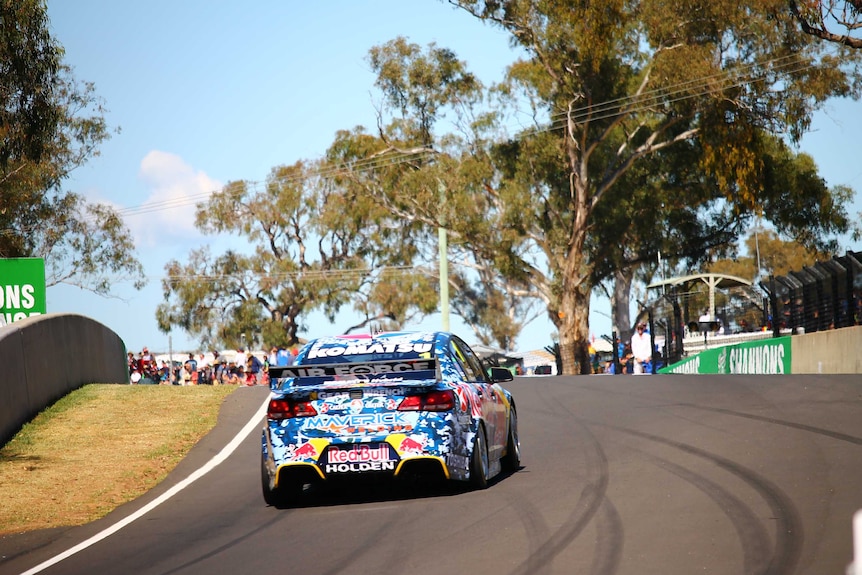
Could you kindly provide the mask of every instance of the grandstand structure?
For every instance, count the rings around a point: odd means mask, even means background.
[[[708,348],[785,335],[793,335],[862,325],[862,252],[848,252],[844,255],[803,267],[782,276],[772,276],[755,284],[740,277],[715,273],[700,273],[666,279],[647,286],[650,297],[647,304],[651,329],[665,365],[674,363],[689,355]]]

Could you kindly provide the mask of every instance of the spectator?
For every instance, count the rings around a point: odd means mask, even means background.
[[[198,373],[197,366],[198,364],[193,353],[189,353],[188,358],[185,363],[184,366],[188,374],[188,383],[185,385],[196,385],[198,381]],[[186,380],[185,373],[184,375],[184,381]]]
[[[235,362],[237,367],[241,367],[245,368],[246,358],[246,354],[244,348],[238,348],[235,355]]]
[[[632,337],[631,342],[631,346],[633,361],[633,370],[634,374],[642,374],[647,373],[651,366],[650,363],[652,359],[652,347],[649,334],[646,330],[646,326],[644,322],[639,322],[636,328],[636,332]]]
[[[140,353],[139,366],[140,371],[143,377],[151,379],[151,383],[156,382],[157,369],[155,361],[153,357],[146,346],[144,346],[142,352]]]
[[[141,371],[140,369],[138,361],[135,357],[133,352],[127,352],[127,361],[129,373],[130,377],[133,373]]]
[[[222,358],[220,358],[217,351],[212,351],[214,357],[211,371],[211,381],[213,385],[218,385],[222,383],[221,379],[221,375],[223,370],[226,365],[226,361]]]
[[[219,364],[218,368],[217,377],[219,384],[228,384],[229,382],[231,372],[228,360],[226,358],[222,358]]]
[[[290,350],[283,347],[279,347],[277,353],[277,360],[275,365],[280,366],[287,366],[292,364],[292,358]]]
[[[262,372],[260,375],[259,383],[262,385],[270,385],[269,367],[273,364],[270,363],[270,358],[271,357],[267,356],[264,358]]]
[[[192,374],[189,362],[188,361],[183,364],[183,366],[181,369],[180,379],[181,385],[186,386],[192,385]]]
[[[190,372],[198,370],[197,369],[197,361],[193,353],[189,353],[188,355],[188,359],[186,360],[185,364],[189,366],[189,370]]]
[[[624,342],[617,340],[618,359],[620,367],[620,374],[626,374],[631,373],[632,354],[630,341]]]
[[[162,360],[161,365],[159,371],[159,383],[162,385],[171,385],[171,375],[170,368],[166,360]]]
[[[235,365],[233,369],[231,370],[230,383],[234,385],[240,385],[245,383],[245,371],[244,366],[240,365]]]
[[[262,371],[263,363],[255,356],[250,351],[246,358],[246,382],[248,385],[248,380],[254,380],[254,383],[249,385],[256,385],[260,376]]]
[[[211,384],[211,379],[212,367],[208,358],[205,354],[201,353],[198,359],[198,366],[197,370],[198,374],[197,380],[199,384]]]
[[[247,365],[243,377],[243,381],[246,386],[253,386],[257,385],[257,374],[251,371],[251,367]]]
[[[222,384],[229,384],[233,385],[239,383],[238,375],[239,369],[235,361],[230,361],[227,365],[223,371],[222,378]]]

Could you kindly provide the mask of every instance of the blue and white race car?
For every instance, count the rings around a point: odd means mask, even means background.
[[[272,394],[262,435],[262,488],[265,501],[272,505],[287,505],[302,492],[304,484],[360,476],[401,477],[412,474],[434,475],[450,480],[465,482],[480,490],[502,470],[515,471],[520,467],[520,447],[515,403],[511,393],[498,383],[513,380],[510,370],[494,366],[486,371],[477,355],[458,337],[446,332],[395,332],[366,336],[344,336],[315,339],[302,348],[292,366],[270,367]]]

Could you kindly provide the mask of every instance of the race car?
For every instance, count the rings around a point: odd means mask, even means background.
[[[295,501],[307,484],[354,478],[398,478],[410,475],[435,476],[482,489],[503,470],[514,472],[521,466],[516,405],[512,394],[498,383],[513,380],[510,370],[500,367],[486,367],[465,342],[449,332],[392,332],[365,336],[337,336],[312,340],[301,349],[292,365],[269,367],[272,393],[262,434],[261,480],[264,500],[270,505],[283,506]]]

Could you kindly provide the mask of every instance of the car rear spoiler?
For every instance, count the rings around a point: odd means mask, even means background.
[[[418,372],[433,372],[433,377],[437,378],[437,359],[406,359],[404,360],[392,360],[331,364],[313,364],[282,366],[271,366],[268,369],[271,379],[289,378],[330,377],[354,377],[384,375],[391,375],[416,376]]]

